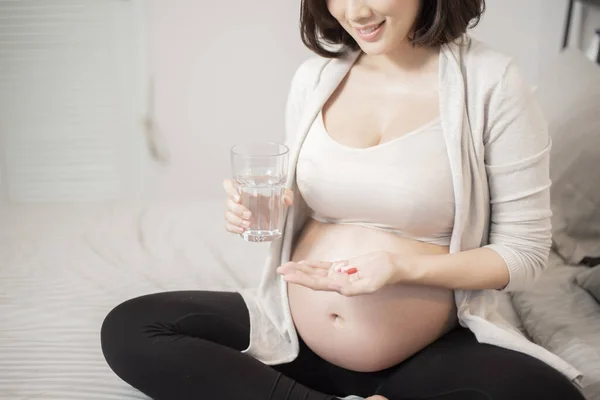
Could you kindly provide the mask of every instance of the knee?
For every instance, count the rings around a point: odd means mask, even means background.
[[[117,306],[110,311],[104,319],[101,326],[101,345],[112,343],[112,337],[118,337],[117,331],[119,330],[120,326],[120,322],[126,320],[127,310],[127,301]]]
[[[131,299],[115,307],[108,313],[103,322],[101,328],[101,343],[103,347],[113,345],[126,339],[132,328],[132,323],[135,319],[135,313],[137,308],[136,303],[138,299]]]
[[[132,360],[132,352],[136,351],[143,342],[143,323],[140,317],[142,314],[142,302],[141,298],[135,298],[127,301],[119,305],[109,312],[102,324],[100,334],[101,347],[104,357],[108,364],[114,372],[121,376],[121,372],[127,368],[127,364]]]

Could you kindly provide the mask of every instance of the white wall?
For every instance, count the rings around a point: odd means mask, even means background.
[[[229,174],[228,150],[230,145],[249,138],[278,140],[282,137],[284,104],[291,76],[298,64],[310,54],[300,44],[298,29],[299,0],[279,0],[208,2],[193,0],[152,1],[153,20],[152,49],[156,86],[156,102],[155,121],[166,142],[172,161],[159,169],[159,197],[176,198],[184,197],[199,198],[222,196],[221,180]],[[544,65],[560,51],[567,0],[488,0],[488,11],[474,34],[496,49],[514,56],[531,82],[535,82]]]
[[[193,0],[154,0],[152,4],[152,55],[155,77],[155,122],[166,143],[171,162],[159,170],[160,198],[175,198],[186,197],[197,198],[222,196],[221,180],[229,174],[229,146],[248,139],[280,140],[283,134],[284,120],[284,105],[291,77],[295,69],[309,54],[301,45],[297,28],[298,22],[299,2],[277,0],[208,2]]]
[[[554,57],[559,52],[561,47],[564,21],[568,4],[568,0],[487,0],[487,10],[480,24],[474,31],[474,35],[498,50],[514,57],[523,70],[527,78],[534,84],[543,65]]]
[[[568,0],[487,0],[487,11],[482,20],[480,25],[474,29],[473,34],[494,48],[514,57],[531,83],[536,82],[545,65],[553,59],[560,51],[562,46],[566,14],[568,6]],[[584,6],[576,5],[572,23],[572,31],[570,43],[574,46],[586,49],[594,30],[600,27],[600,9],[590,6]],[[583,15],[577,13],[584,10]]]
[[[143,112],[141,108],[142,88],[147,81],[144,72],[146,61],[142,55],[146,47],[143,32],[143,0],[90,0],[83,2],[68,0],[20,0],[0,3],[0,203],[51,202],[83,202],[105,200],[127,200],[144,198],[149,179],[145,174],[149,168],[140,121]]]

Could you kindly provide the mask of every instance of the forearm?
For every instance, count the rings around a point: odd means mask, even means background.
[[[509,282],[510,277],[508,268],[502,257],[496,251],[486,248],[480,248],[447,255],[422,255],[413,257],[408,260],[400,255],[396,257],[397,282],[464,290],[503,289]]]

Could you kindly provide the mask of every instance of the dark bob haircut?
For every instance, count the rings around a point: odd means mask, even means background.
[[[467,29],[476,26],[485,9],[485,0],[420,0],[420,7],[410,39],[411,43],[416,46],[439,46],[453,41],[465,33]],[[328,9],[326,0],[302,0],[300,21],[302,42],[311,50],[319,55],[330,58],[339,58],[351,51],[359,50],[359,46],[356,42],[330,13]],[[342,46],[337,50],[329,50],[326,45]]]

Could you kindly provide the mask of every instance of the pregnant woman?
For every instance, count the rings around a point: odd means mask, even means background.
[[[303,42],[319,56],[304,63],[294,75],[287,107],[287,142],[291,158],[285,203],[288,207],[283,236],[272,244],[260,288],[233,293],[196,291],[161,293],[133,299],[116,307],[107,317],[102,328],[102,347],[108,364],[124,381],[156,400],[328,400],[336,398],[470,400],[583,399],[574,383],[580,375],[571,365],[529,341],[496,312],[497,293],[519,290],[531,283],[544,268],[550,247],[549,158],[550,142],[541,112],[513,62],[465,35],[467,28],[480,18],[485,0],[302,0],[301,26]],[[241,205],[239,195],[231,181],[224,182],[228,194],[227,231],[243,233],[253,215]]]

